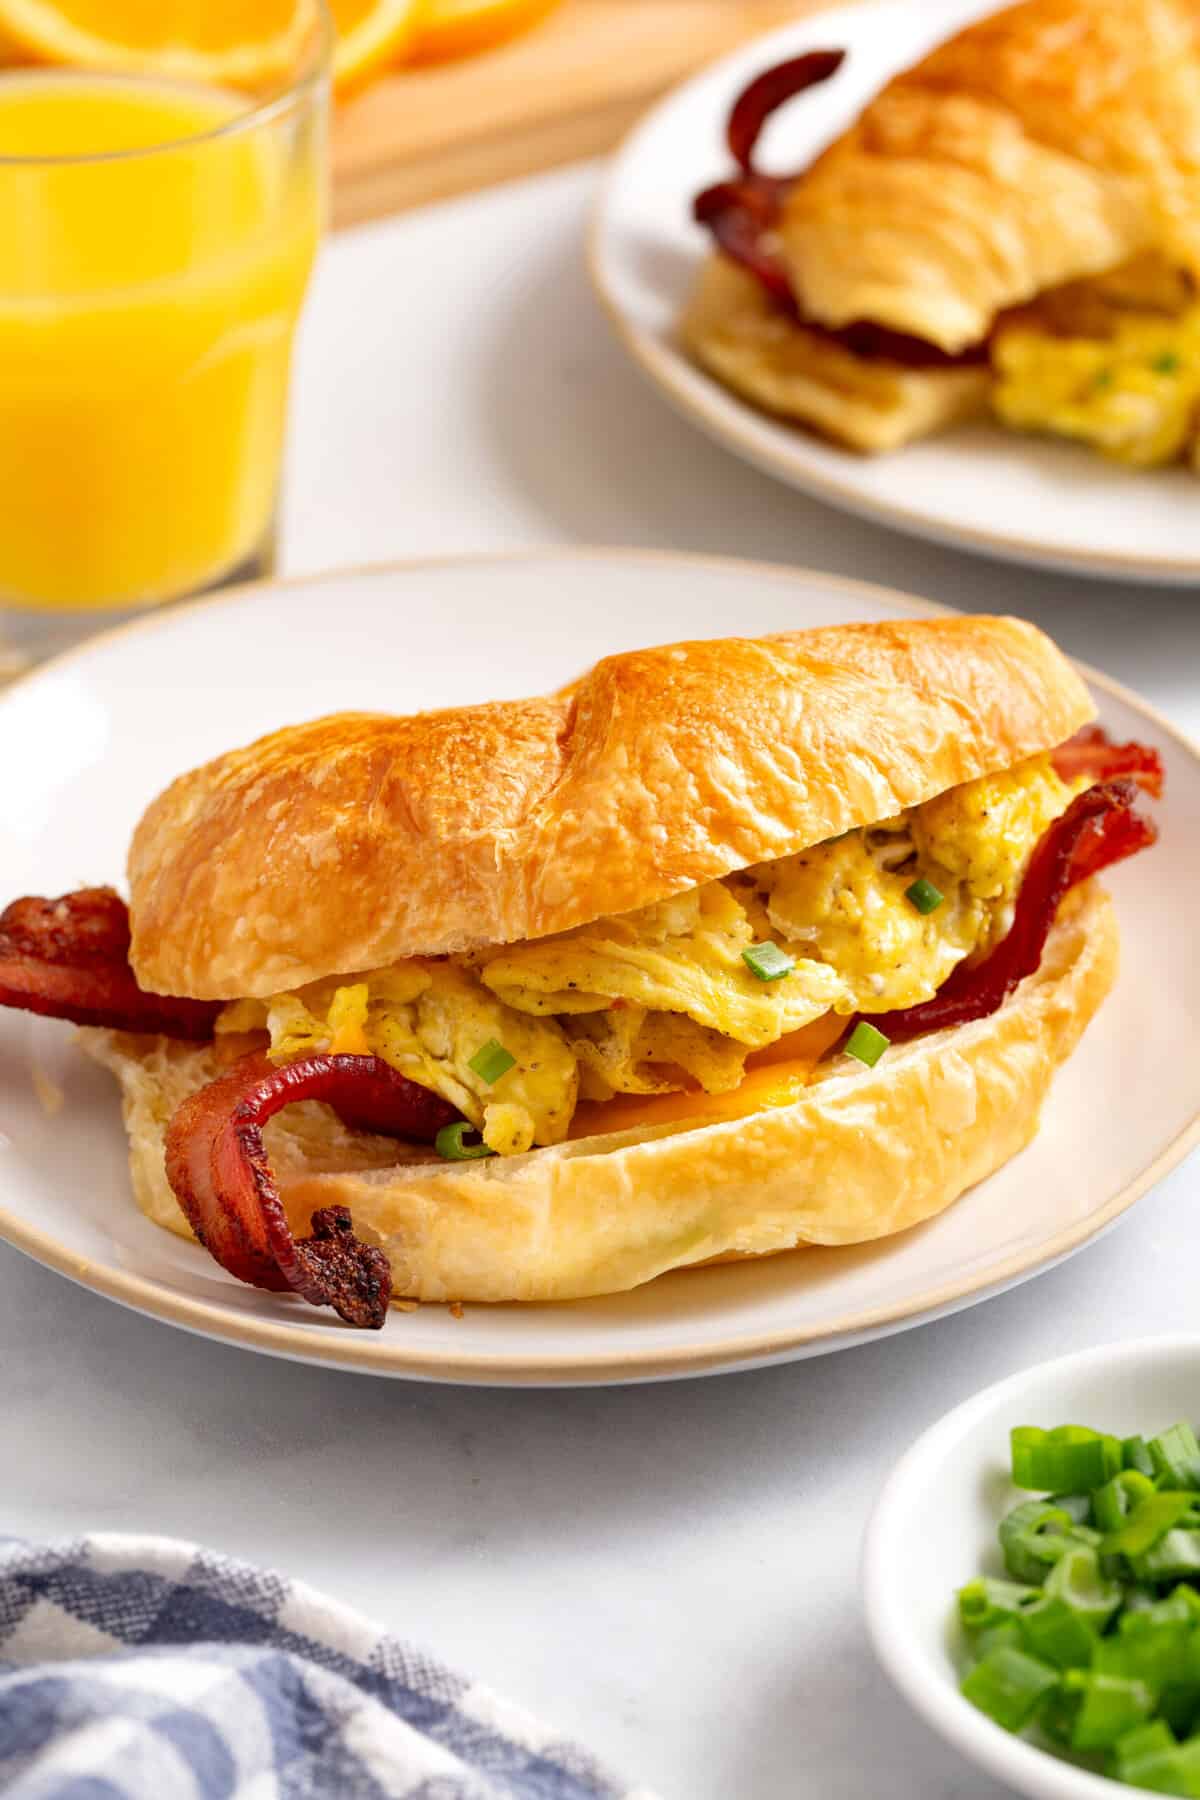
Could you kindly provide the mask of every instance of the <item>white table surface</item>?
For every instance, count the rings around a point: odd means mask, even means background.
[[[758,1373],[652,1387],[539,1394],[426,1387],[318,1371],[212,1345],[128,1313],[0,1247],[0,1360],[5,1451],[0,1529],[32,1534],[130,1528],[192,1537],[305,1577],[500,1688],[674,1800],[997,1800],[1000,1793],[913,1720],[873,1665],[856,1602],[856,1566],[862,1521],[886,1470],[918,1431],[949,1406],[1012,1369],[1089,1343],[1198,1326],[1195,1219],[1200,1170],[1194,1161],[1146,1198],[1119,1229],[1060,1269],[957,1317],[855,1351]],[[1039,575],[942,551],[840,516],[744,468],[678,421],[623,360],[587,289],[580,258],[595,169],[577,168],[362,230],[337,241],[320,272],[301,354],[284,558],[288,573],[390,557],[551,543],[620,544],[714,552],[825,567],[971,608],[1022,612],[1200,734],[1200,595]]]

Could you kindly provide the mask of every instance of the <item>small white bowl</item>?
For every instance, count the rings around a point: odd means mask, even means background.
[[[1134,1792],[1005,1732],[958,1693],[960,1642],[954,1607],[956,1589],[979,1573],[1001,1574],[996,1535],[1001,1513],[1022,1497],[1008,1483],[1008,1434],[1013,1425],[1085,1424],[1120,1435],[1149,1434],[1182,1419],[1200,1422],[1200,1335],[1120,1343],[1043,1363],[996,1384],[951,1411],[921,1436],[890,1475],[870,1518],[864,1542],[862,1581],[868,1629],[877,1655],[896,1687],[937,1733],[993,1776],[1037,1800],[1108,1800]]]

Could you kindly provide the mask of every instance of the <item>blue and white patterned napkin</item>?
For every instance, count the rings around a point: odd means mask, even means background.
[[[606,1774],[586,1751],[556,1736],[518,1709],[300,1583],[173,1539],[95,1534],[50,1546],[0,1538],[0,1792],[9,1800],[507,1800],[654,1800]]]

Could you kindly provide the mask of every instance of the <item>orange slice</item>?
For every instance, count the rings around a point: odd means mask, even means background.
[[[559,4],[561,0],[422,0],[408,61],[418,64],[440,62],[469,56],[498,44],[532,27]]]
[[[334,90],[343,98],[356,91],[376,74],[407,57],[413,46],[417,26],[427,0],[329,0],[337,31],[333,66]]]
[[[164,7],[159,0],[0,0],[0,43],[35,61],[98,69],[137,70],[169,79],[256,88],[286,79],[302,55],[316,16],[316,0],[193,0]],[[338,90],[356,87],[376,69],[396,60],[406,50],[414,19],[426,0],[331,0],[337,34],[333,70]]]

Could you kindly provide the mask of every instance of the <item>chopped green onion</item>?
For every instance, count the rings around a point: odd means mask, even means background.
[[[1126,1595],[1122,1616],[1133,1616],[1152,1609],[1161,1602],[1159,1590],[1147,1584],[1129,1582],[1126,1586]]]
[[[1181,366],[1180,358],[1175,352],[1167,351],[1155,357],[1151,364],[1151,368],[1155,373],[1164,374],[1172,374],[1178,372]]]
[[[1164,1491],[1150,1492],[1138,1500],[1124,1522],[1116,1529],[1111,1529],[1103,1540],[1102,1549],[1106,1555],[1123,1555],[1130,1558],[1142,1557],[1190,1511],[1195,1503],[1194,1494]],[[1122,1479],[1131,1480],[1132,1472],[1127,1472]]]
[[[1161,1582],[1200,1576],[1200,1530],[1173,1528],[1165,1531],[1144,1554],[1131,1556],[1129,1560],[1135,1575],[1142,1580]]]
[[[1153,1481],[1136,1470],[1126,1468],[1093,1493],[1092,1500],[1095,1520],[1098,1528],[1110,1534],[1119,1530],[1134,1509],[1143,1501],[1153,1496],[1156,1492]]]
[[[1027,1501],[1014,1508],[999,1525],[999,1537],[1006,1568],[1015,1581],[1042,1584],[1048,1568],[1063,1555],[1073,1540],[1072,1535],[1078,1528],[1068,1512],[1048,1501]]]
[[[1091,1493],[1055,1493],[1050,1496],[1050,1503],[1061,1510],[1066,1511],[1077,1526],[1091,1526],[1093,1511]]]
[[[1019,1617],[1023,1608],[1040,1599],[1038,1587],[1000,1580],[982,1578],[969,1583],[960,1590],[958,1596],[959,1614],[964,1627],[971,1631],[981,1630]]]
[[[1179,1423],[1150,1440],[1147,1447],[1156,1475],[1164,1485],[1174,1489],[1200,1489],[1200,1445],[1191,1426],[1186,1423]]]
[[[1158,1698],[1158,1717],[1177,1735],[1184,1738],[1189,1736],[1196,1721],[1197,1707],[1200,1702],[1200,1693],[1194,1684],[1172,1684],[1165,1688]]]
[[[1050,1568],[1044,1583],[1046,1595],[1062,1599],[1075,1614],[1100,1631],[1121,1606],[1123,1593],[1120,1582],[1106,1579],[1101,1569],[1096,1548],[1084,1543],[1070,1543]]]
[[[1125,1765],[1120,1779],[1131,1786],[1175,1796],[1200,1796],[1200,1739],[1194,1738],[1171,1749],[1151,1754]]]
[[[1123,1440],[1122,1445],[1123,1467],[1128,1470],[1135,1470],[1151,1479],[1155,1473],[1154,1465],[1144,1438],[1139,1435],[1135,1435]]]
[[[1088,1666],[1096,1640],[1094,1631],[1086,1618],[1059,1596],[1047,1594],[1025,1609],[1021,1621],[1024,1643],[1031,1654],[1061,1669]]]
[[[1186,1422],[1152,1437],[1115,1438],[1082,1426],[1018,1427],[1011,1434],[1012,1478],[1032,1492],[1002,1518],[997,1529],[1007,1578],[980,1577],[959,1589],[958,1613],[974,1663],[960,1685],[965,1698],[1006,1728],[1016,1732],[1035,1722],[1040,1740],[1130,1786],[1200,1800],[1200,1441]]]
[[[1123,1736],[1114,1748],[1117,1762],[1147,1755],[1155,1751],[1174,1748],[1177,1742],[1172,1731],[1161,1720],[1139,1727]]]
[[[1154,1708],[1153,1696],[1145,1683],[1135,1679],[1089,1670],[1071,1669],[1062,1678],[1065,1696],[1079,1696],[1080,1703],[1071,1734],[1071,1747],[1078,1751],[1111,1749],[1120,1738],[1148,1720]]]
[[[1142,1629],[1142,1620],[1148,1620],[1152,1623],[1186,1623],[1194,1625],[1200,1622],[1200,1593],[1188,1585],[1181,1583],[1175,1587],[1167,1597],[1151,1599],[1146,1605],[1131,1609],[1128,1597],[1119,1627],[1123,1633]]]
[[[779,980],[795,969],[795,960],[773,942],[768,940],[751,946],[741,952],[742,959],[759,981],[768,982]]]
[[[971,1703],[1007,1730],[1018,1731],[1027,1723],[1042,1700],[1059,1682],[1059,1673],[1051,1666],[1018,1650],[999,1647],[981,1660],[962,1681],[960,1690]]]
[[[467,1133],[478,1135],[467,1121],[458,1121],[441,1128],[435,1138],[435,1149],[443,1159],[452,1161],[475,1160],[495,1155],[481,1140],[472,1144],[465,1143],[464,1138]]]
[[[1161,1720],[1125,1734],[1117,1743],[1111,1759],[1111,1772],[1115,1779],[1128,1785],[1169,1795],[1190,1796],[1200,1795],[1200,1739],[1194,1738],[1183,1744],[1177,1744],[1168,1726]]]
[[[924,878],[918,878],[906,890],[906,897],[920,914],[929,915],[943,904],[945,896],[934,884]]]
[[[845,1046],[845,1053],[855,1058],[871,1069],[877,1064],[890,1042],[888,1038],[865,1020],[859,1020]]]
[[[976,1660],[982,1659],[997,1649],[1012,1649],[1025,1652],[1026,1644],[1021,1625],[1016,1619],[1009,1619],[995,1624],[972,1634],[971,1642]]]
[[[491,1086],[514,1066],[517,1060],[497,1039],[490,1039],[476,1051],[469,1060],[468,1067],[486,1083]]]
[[[1192,1663],[1193,1624],[1188,1619],[1154,1619],[1143,1613],[1122,1618],[1117,1634],[1102,1639],[1095,1649],[1095,1667],[1102,1672],[1144,1681],[1158,1700],[1169,1687],[1195,1687]],[[1196,1691],[1195,1700],[1200,1703],[1200,1691]]]
[[[1121,1464],[1121,1448],[1117,1440],[1084,1427],[1063,1426],[1051,1431],[1022,1425],[1011,1431],[1012,1478],[1015,1486],[1040,1491],[1090,1491],[1100,1486],[1119,1471]]]

